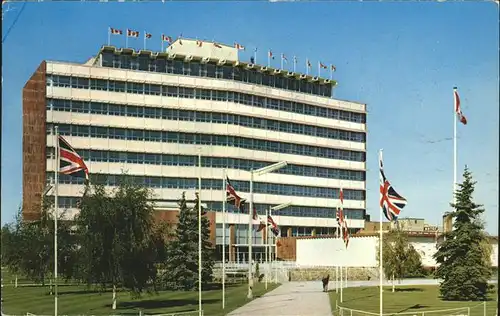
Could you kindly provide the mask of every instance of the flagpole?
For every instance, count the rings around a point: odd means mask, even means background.
[[[226,225],[226,198],[227,200],[226,193],[226,171],[227,170],[223,169],[223,189],[222,212],[222,237],[223,241],[222,250],[222,309],[225,309],[225,275],[226,277],[225,268],[225,249],[226,245],[225,241],[226,237],[226,233],[225,229]]]
[[[162,35],[161,44],[161,52],[165,51],[164,50],[164,40]]]
[[[379,292],[379,309],[380,307],[379,312],[380,316],[383,316],[383,261],[383,242],[382,223],[383,217],[382,206],[380,206],[379,213]],[[382,154],[383,150],[381,149],[380,148],[379,155],[379,161],[383,160],[382,159]]]
[[[253,238],[252,234],[253,214],[253,185],[254,173],[252,170],[250,173],[250,195],[249,212],[248,235],[248,262],[249,266],[248,277],[248,291],[247,298],[252,300],[253,296],[253,287],[252,264],[252,258]]]
[[[309,74],[309,61],[306,57],[306,76],[310,75]]]
[[[198,155],[198,170],[199,168],[198,177],[198,189],[199,193],[198,198],[198,294],[199,316],[203,316],[202,309],[202,288],[201,290],[202,282],[202,249],[201,226],[202,228],[201,221],[202,212],[201,203],[201,188],[202,190],[201,181],[201,149]]]
[[[282,53],[281,58],[281,70],[283,70],[283,66],[284,56]]]
[[[343,190],[341,186],[340,191],[340,198],[341,203],[340,206],[341,212],[340,216],[341,222],[341,232],[340,234],[343,238],[344,221],[345,219],[343,209]],[[343,261],[340,267],[340,302],[343,303]],[[342,261],[344,258],[344,256],[342,256]]]
[[[257,64],[257,48],[255,48],[254,53],[254,64]]]
[[[266,220],[265,218],[266,224],[266,228],[264,229],[265,233],[265,255],[266,267],[265,286],[266,291],[268,287],[268,274],[267,272],[269,267],[268,254],[269,254],[268,247],[269,243],[268,238],[268,228],[269,208],[266,208]]]
[[[270,67],[271,53],[270,49],[268,52],[268,67]]]
[[[126,41],[126,45],[125,45],[127,49],[128,47],[128,30],[127,28]]]
[[[453,203],[456,203],[456,196],[455,196],[457,180],[457,117],[456,110],[454,107],[453,112],[453,123],[454,127],[453,138],[453,190],[452,199]],[[455,99],[455,94],[454,97]],[[454,103],[456,102],[455,100]],[[454,106],[455,108],[455,103]]]
[[[321,68],[321,64],[318,60],[318,79],[320,76]]]
[[[330,70],[330,80],[334,79],[333,78],[333,69],[331,65]]]
[[[58,241],[57,237],[58,223],[58,192],[59,170],[60,166],[59,159],[60,154],[59,151],[59,135],[58,126],[55,126],[55,136],[56,162],[55,179],[55,183],[54,214],[53,213],[54,219],[54,285],[55,289],[54,306],[54,312],[55,316],[59,315],[58,314],[58,288],[57,284],[58,266],[57,267],[58,259]]]
[[[111,29],[112,28],[108,27],[108,46],[110,46],[111,31]]]
[[[336,270],[336,283],[335,281],[336,287],[336,293],[338,293],[339,287],[339,266],[337,263]],[[336,234],[338,239],[340,236],[340,228],[339,221],[337,221],[337,225],[339,225],[337,229],[336,230]],[[337,214],[335,215],[341,215],[338,212],[338,206],[337,208]]]
[[[143,46],[145,51],[146,49],[146,31],[144,31],[143,37],[144,35],[143,41]]]
[[[294,56],[293,73],[294,72],[295,74],[296,70],[296,65],[297,59],[296,61],[296,56]]]

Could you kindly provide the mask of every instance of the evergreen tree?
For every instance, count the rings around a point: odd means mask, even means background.
[[[438,264],[435,276],[443,280],[440,285],[440,293],[443,299],[448,300],[485,300],[487,296],[488,282],[491,275],[490,260],[485,260],[487,253],[487,247],[483,247],[486,237],[483,224],[480,217],[484,210],[481,205],[474,203],[472,199],[475,183],[472,179],[472,175],[466,166],[463,176],[463,182],[455,192],[456,202],[451,204],[454,209],[451,215],[454,220],[453,230],[445,234],[445,240],[439,245],[434,257]]]
[[[178,222],[173,240],[169,244],[166,265],[166,269],[165,280],[169,288],[180,290],[193,290],[197,288],[198,280],[198,207],[199,199],[198,197],[194,209],[188,209],[184,192],[179,202],[179,209]],[[213,262],[213,251],[212,246],[209,240],[209,223],[207,218],[202,215],[202,287],[211,281]]]
[[[201,219],[202,253],[202,289],[206,287],[213,279],[212,278],[214,262],[215,249],[210,240],[210,223],[208,218],[207,218],[205,209],[202,207],[201,213],[202,215]],[[196,194],[196,203],[193,209],[196,215],[197,220],[198,218],[198,207],[200,200],[198,194]]]

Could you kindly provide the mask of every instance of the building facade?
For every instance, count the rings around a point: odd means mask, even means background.
[[[267,209],[275,205],[291,202],[291,206],[272,214],[284,236],[328,235],[336,229],[335,211],[339,203],[339,188],[344,189],[344,211],[353,232],[363,228],[366,215],[366,105],[332,98],[333,81],[239,61],[237,48],[206,42],[201,47],[194,40],[182,39],[175,42],[164,52],[138,51],[105,46],[85,64],[44,61],[23,88],[23,215],[25,219],[36,219],[40,211],[41,195],[47,182],[55,177],[54,127],[83,157],[90,171],[90,179],[99,175],[111,188],[117,184],[124,173],[138,183],[150,187],[154,193],[158,210],[169,211],[185,190],[188,198],[194,198],[199,173],[197,157],[201,156],[202,200],[216,215],[216,244],[222,244],[222,201],[226,195],[223,186],[224,169],[238,193],[248,199],[250,171],[281,161],[288,161],[285,168],[256,178],[254,182],[254,202],[258,213],[263,215]],[[63,175],[59,176],[59,205],[70,219],[78,213],[77,202],[83,191],[83,180]],[[244,258],[247,241],[248,216],[227,205],[226,245],[231,239]],[[255,234],[254,244],[262,245],[262,234]]]

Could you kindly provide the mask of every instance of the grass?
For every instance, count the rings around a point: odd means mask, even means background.
[[[470,307],[470,316],[483,316],[483,302],[454,302],[444,301],[439,298],[439,290],[438,286],[431,285],[429,286],[396,286],[396,292],[392,293],[391,287],[384,287],[383,303],[384,313],[391,313],[422,312],[434,310],[440,310],[464,307]],[[379,287],[359,287],[357,288],[346,288],[343,292],[343,303],[340,303],[340,295],[338,299],[338,304],[343,307],[374,313],[379,313]],[[496,290],[489,293],[490,299],[487,303],[487,316],[496,315]],[[329,292],[332,311],[335,311],[337,296],[334,290]],[[432,316],[450,315],[452,312],[442,313],[430,313],[425,315]],[[363,315],[361,313],[355,314],[354,312],[353,316]],[[411,313],[411,315],[420,315]]]
[[[59,285],[58,290],[59,294],[58,313],[62,315],[108,315],[112,314],[127,315],[138,315],[140,310],[144,313],[151,314],[164,314],[198,310],[198,291],[182,292],[162,291],[157,294],[144,294],[138,299],[132,299],[128,292],[118,292],[117,309],[112,312],[111,305],[112,291],[98,292],[83,286],[65,285]],[[3,304],[3,312],[8,315],[26,315],[27,312],[39,315],[54,315],[54,296],[50,295],[48,286],[21,286],[17,288],[11,285],[5,285],[2,290]],[[210,316],[225,315],[231,311],[247,303],[247,284],[226,285],[226,308],[222,311],[221,289],[203,291],[202,296],[204,315]],[[263,295],[266,291],[263,283],[256,283],[254,287],[254,298]],[[272,290],[279,285],[268,284],[268,291]]]

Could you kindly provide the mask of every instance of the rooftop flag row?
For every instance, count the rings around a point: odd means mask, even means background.
[[[128,49],[128,38],[139,38],[141,33],[138,31],[127,29],[125,33],[120,29],[109,27],[108,30],[108,45],[111,45],[111,36],[121,36],[125,35],[126,39],[126,46]],[[330,80],[332,80],[333,74],[336,70],[336,67],[332,64],[328,65],[320,61],[317,62],[318,72],[318,77],[321,77],[321,70],[329,70],[330,76]],[[170,45],[175,41],[172,37],[161,33],[161,51],[164,51],[164,44]],[[221,44],[214,42],[206,42],[196,39],[196,45],[199,47],[203,47],[203,45],[212,45],[217,48],[222,48]],[[148,40],[152,39],[152,34],[145,31],[143,33],[143,48],[146,49]],[[284,66],[288,63],[288,58],[283,52],[280,56],[280,69],[285,70]],[[272,61],[276,59],[272,50],[268,50],[267,55],[268,56],[267,67],[271,67]],[[309,75],[312,69],[312,63],[307,57],[305,60],[306,71],[306,75]],[[257,64],[257,55],[258,49],[255,47],[253,56],[249,59],[251,64]],[[293,56],[293,72],[295,73],[297,68],[298,60],[297,56]],[[241,50],[246,50],[245,46],[234,41],[234,48]],[[183,45],[182,40],[182,34],[176,38],[179,45]]]

